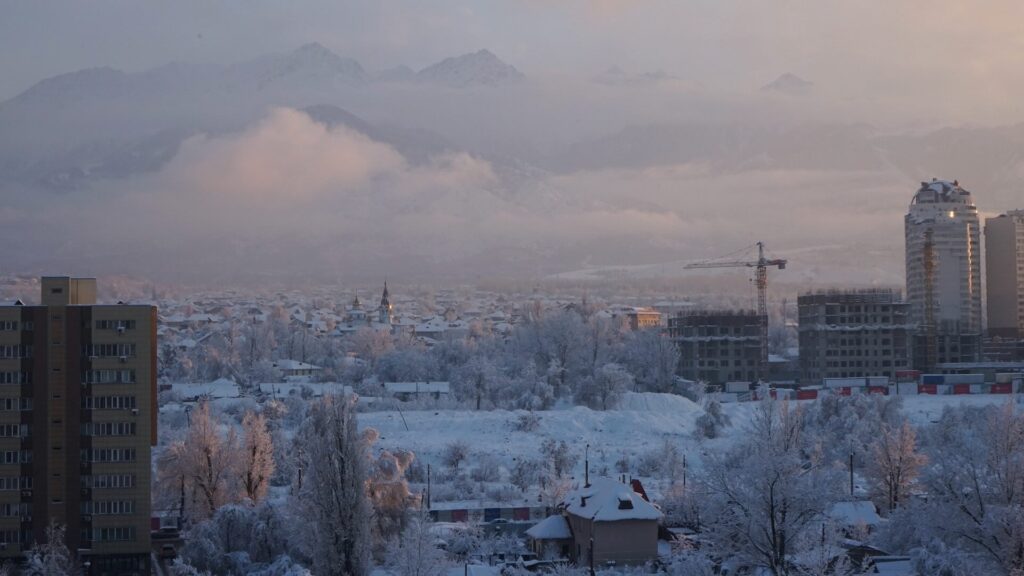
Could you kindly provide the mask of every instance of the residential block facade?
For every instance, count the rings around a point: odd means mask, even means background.
[[[156,396],[157,310],[152,305],[97,305],[95,279],[60,277],[44,277],[40,305],[0,305],[0,558],[16,558],[35,543],[45,541],[45,529],[51,521],[66,526],[66,546],[78,555],[88,574],[149,574],[151,450],[157,439]]]

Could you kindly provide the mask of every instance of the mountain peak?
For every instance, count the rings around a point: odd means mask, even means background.
[[[339,58],[335,53],[318,42],[311,42],[301,46],[293,51],[293,54],[297,55],[317,57],[334,58]]]
[[[513,66],[507,64],[487,49],[481,49],[475,52],[447,58],[420,71],[416,76],[419,81],[433,82],[456,86],[483,85],[492,85],[503,84],[522,80],[526,77]]]
[[[779,92],[789,94],[803,94],[809,92],[813,86],[813,82],[807,81],[791,73],[787,72],[781,75],[773,81],[762,87],[762,91],[771,92]]]

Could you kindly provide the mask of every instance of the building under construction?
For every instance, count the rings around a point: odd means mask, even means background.
[[[680,313],[669,319],[669,335],[679,348],[680,358],[678,374],[686,379],[703,381],[711,385],[719,385],[728,382],[757,382],[762,344],[762,326],[760,316],[754,310],[737,310],[733,311],[689,311]]]
[[[805,383],[819,383],[826,378],[882,376],[895,377],[897,371],[908,369],[911,357],[910,348],[913,326],[908,323],[908,307],[899,290],[883,289],[835,290],[803,294],[798,297],[800,362],[801,381]]]

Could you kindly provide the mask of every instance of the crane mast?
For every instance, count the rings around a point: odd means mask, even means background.
[[[780,271],[785,269],[787,261],[783,259],[767,259],[764,252],[764,243],[759,241],[755,244],[758,248],[758,257],[756,261],[732,261],[716,262],[710,261],[685,265],[684,269],[697,269],[742,267],[755,268],[755,283],[757,290],[757,312],[759,321],[760,337],[760,351],[757,374],[759,379],[765,379],[768,373],[768,332],[767,289],[768,284],[767,267],[777,267]]]

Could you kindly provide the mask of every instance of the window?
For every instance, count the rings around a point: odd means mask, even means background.
[[[89,540],[101,542],[135,541],[135,527],[103,527],[105,528],[83,529],[83,540]]]
[[[99,501],[85,501],[81,503],[80,508],[81,514],[104,515],[131,515],[135,513],[135,500],[101,500]]]
[[[0,345],[0,359],[7,359],[28,358],[32,357],[32,345]]]
[[[114,343],[110,344],[101,344],[83,345],[83,356],[102,358],[127,357],[134,357],[136,354],[136,345],[133,343]]]
[[[9,491],[28,490],[32,489],[32,476],[9,476],[7,477],[0,477],[0,491]]]
[[[28,464],[32,462],[32,454],[31,450],[25,450],[15,451],[6,451],[0,452],[0,464]]]
[[[134,436],[136,433],[136,422],[88,422],[81,424],[81,434],[84,436]],[[3,429],[3,425],[0,425],[0,433]]]
[[[18,330],[18,321],[0,321],[0,331],[14,331]]]
[[[32,384],[31,372],[9,372],[0,372],[0,384],[13,384],[17,385],[24,384]]]
[[[136,450],[133,448],[94,448],[90,449],[81,449],[81,460],[88,462],[108,462],[112,463],[125,462],[135,462],[136,458]]]
[[[115,489],[134,488],[136,485],[136,478],[134,474],[108,474],[104,475],[82,476],[81,483],[83,488],[102,489]]]
[[[29,436],[29,424],[0,424],[0,437],[17,438],[24,438]]]
[[[131,330],[136,328],[136,320],[97,320],[95,324],[97,329],[102,330]]]
[[[82,396],[82,408],[88,410],[113,410],[136,409],[136,398],[133,396]]]
[[[136,374],[135,370],[88,370],[82,372],[82,384],[100,384],[123,383],[136,383]]]

